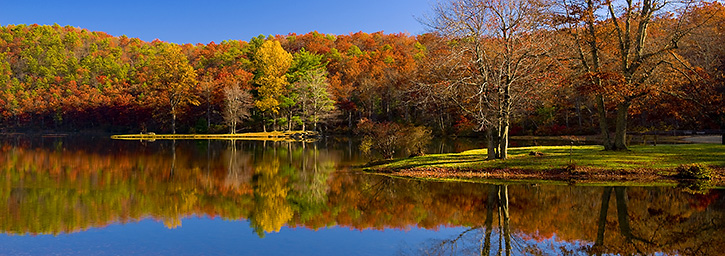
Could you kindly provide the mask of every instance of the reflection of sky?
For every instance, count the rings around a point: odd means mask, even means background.
[[[112,225],[105,228],[96,228],[81,232],[61,235],[17,236],[0,235],[0,255],[191,255],[394,255],[402,248],[413,247],[431,239],[450,237],[458,234],[467,228],[451,228],[441,227],[436,231],[412,228],[408,231],[395,229],[382,231],[372,230],[361,231],[343,227],[324,228],[316,231],[305,228],[282,228],[281,232],[266,234],[265,238],[259,238],[247,221],[225,221],[218,218],[214,219],[194,217],[183,219],[180,227],[173,229],[166,228],[163,223],[152,220],[145,220],[135,223]]]
[[[528,245],[534,245],[543,251],[545,255],[561,255],[563,250],[575,253],[580,251],[584,248],[593,246],[595,244],[593,242],[583,241],[578,241],[570,242],[557,239],[557,235],[553,234],[552,238],[544,239],[545,240],[529,239],[523,242]]]
[[[447,236],[441,232],[437,237],[418,245],[410,247],[411,255],[419,255],[432,252],[432,255],[479,255],[484,247],[485,239],[487,234],[485,229],[480,227],[472,230],[468,228],[458,228],[458,232]],[[583,241],[569,241],[559,240],[555,233],[551,238],[535,238],[535,236],[518,232],[513,232],[510,241],[511,251],[511,255],[587,255],[586,250],[593,245],[593,242]],[[505,238],[501,236],[500,229],[494,227],[488,239],[490,246],[489,254],[482,253],[485,255],[493,255],[506,254],[506,245]]]

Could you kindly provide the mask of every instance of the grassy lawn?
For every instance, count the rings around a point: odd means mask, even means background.
[[[369,170],[394,170],[418,168],[471,169],[512,169],[535,170],[547,170],[565,168],[571,164],[605,170],[640,169],[671,169],[683,164],[699,163],[704,165],[721,168],[725,167],[725,145],[711,144],[680,144],[676,145],[640,146],[632,146],[630,151],[615,152],[611,151],[603,151],[603,146],[542,146],[509,148],[509,159],[486,161],[486,149],[472,150],[460,153],[444,154],[435,154],[391,161],[380,165],[371,166]],[[541,156],[533,156],[528,154],[533,151],[544,154]]]

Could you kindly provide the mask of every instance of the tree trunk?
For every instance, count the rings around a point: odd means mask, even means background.
[[[605,106],[604,99],[602,95],[596,95],[596,101],[597,111],[599,115],[599,121],[600,131],[602,139],[602,145],[604,146],[604,150],[613,150],[613,145],[609,133],[608,123]]]
[[[497,134],[494,130],[490,128],[486,131],[487,133],[487,142],[488,146],[487,153],[487,158],[488,160],[492,160],[496,159],[497,154],[496,151],[496,140],[498,140],[493,137],[498,135]]]
[[[172,134],[176,134],[175,126],[176,116],[175,107],[172,106]]]
[[[275,131],[276,133],[277,129],[277,114],[273,114],[273,131]]]
[[[621,102],[617,107],[617,111],[615,136],[615,140],[613,150],[627,150],[626,136],[627,128],[627,117],[628,109],[631,104],[629,101]]]
[[[578,127],[581,128],[582,126],[582,121],[581,104],[581,100],[578,96],[576,99],[576,111],[578,119]]]
[[[211,123],[210,118],[211,108],[211,104],[209,98],[207,98],[208,107],[207,108],[207,133],[209,133],[210,129],[210,125]]]
[[[352,113],[351,109],[348,113],[348,128],[351,133],[352,130]]]
[[[507,159],[507,155],[509,132],[509,122],[508,120],[504,120],[502,126],[499,131],[498,148],[498,158],[501,159]]]

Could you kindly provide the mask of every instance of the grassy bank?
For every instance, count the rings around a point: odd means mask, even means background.
[[[599,181],[624,181],[653,182],[677,179],[675,169],[679,165],[698,163],[713,169],[713,184],[725,184],[725,145],[709,144],[682,144],[680,145],[632,146],[630,151],[613,152],[603,150],[602,146],[542,146],[510,148],[508,160],[486,160],[486,150],[482,149],[450,154],[436,154],[374,163],[366,168],[367,171],[408,177],[443,179],[515,179]]]

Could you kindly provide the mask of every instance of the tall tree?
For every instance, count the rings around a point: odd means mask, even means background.
[[[302,121],[302,131],[306,129],[305,123],[311,123],[313,126],[313,130],[317,130],[317,124],[326,119],[330,118],[335,107],[334,102],[328,89],[329,85],[327,81],[327,72],[321,68],[320,68],[309,71],[300,81],[297,82],[297,90],[299,91],[301,107]]]
[[[176,121],[179,108],[187,104],[199,105],[197,97],[193,90],[197,82],[196,78],[196,74],[193,68],[189,63],[186,56],[181,52],[181,48],[177,45],[165,43],[159,43],[159,51],[150,62],[150,69],[151,73],[150,80],[152,87],[156,89],[162,99],[166,101],[164,105],[169,108],[169,112],[172,118],[172,133],[176,134]]]
[[[253,106],[253,99],[251,94],[247,91],[235,85],[224,88],[225,102],[224,118],[226,122],[230,127],[230,133],[235,135],[237,124],[249,117],[250,113],[249,109]]]
[[[566,15],[565,20],[574,39],[576,52],[574,56],[580,61],[579,67],[593,89],[600,121],[599,123],[605,150],[627,150],[626,138],[629,109],[635,101],[643,97],[669,88],[653,81],[654,73],[665,71],[678,73],[677,69],[686,69],[688,65],[683,63],[675,51],[678,47],[680,41],[691,33],[693,29],[702,24],[688,24],[684,22],[688,17],[688,10],[697,6],[700,1],[688,0],[675,2],[664,0],[628,0],[624,1],[598,0],[562,1]],[[668,16],[676,19],[664,34],[654,35],[650,34],[652,26],[668,20]],[[615,107],[615,131],[614,138],[610,137],[607,102],[611,102]]]
[[[264,112],[270,113],[275,120],[280,108],[280,97],[286,93],[286,87],[288,83],[286,74],[292,62],[292,55],[283,49],[278,41],[267,40],[258,48],[254,55],[254,64],[257,74],[255,82],[258,86],[258,98],[254,103],[257,108]]]
[[[514,110],[525,102],[526,97],[544,66],[542,60],[549,47],[542,30],[545,20],[544,14],[547,7],[545,2],[537,0],[517,0],[513,1],[495,0],[451,0],[434,6],[433,16],[424,21],[428,27],[450,40],[453,47],[451,56],[447,61],[452,71],[459,73],[443,82],[454,92],[453,99],[477,122],[479,130],[486,130],[488,138],[488,159],[506,159],[511,118]]]

